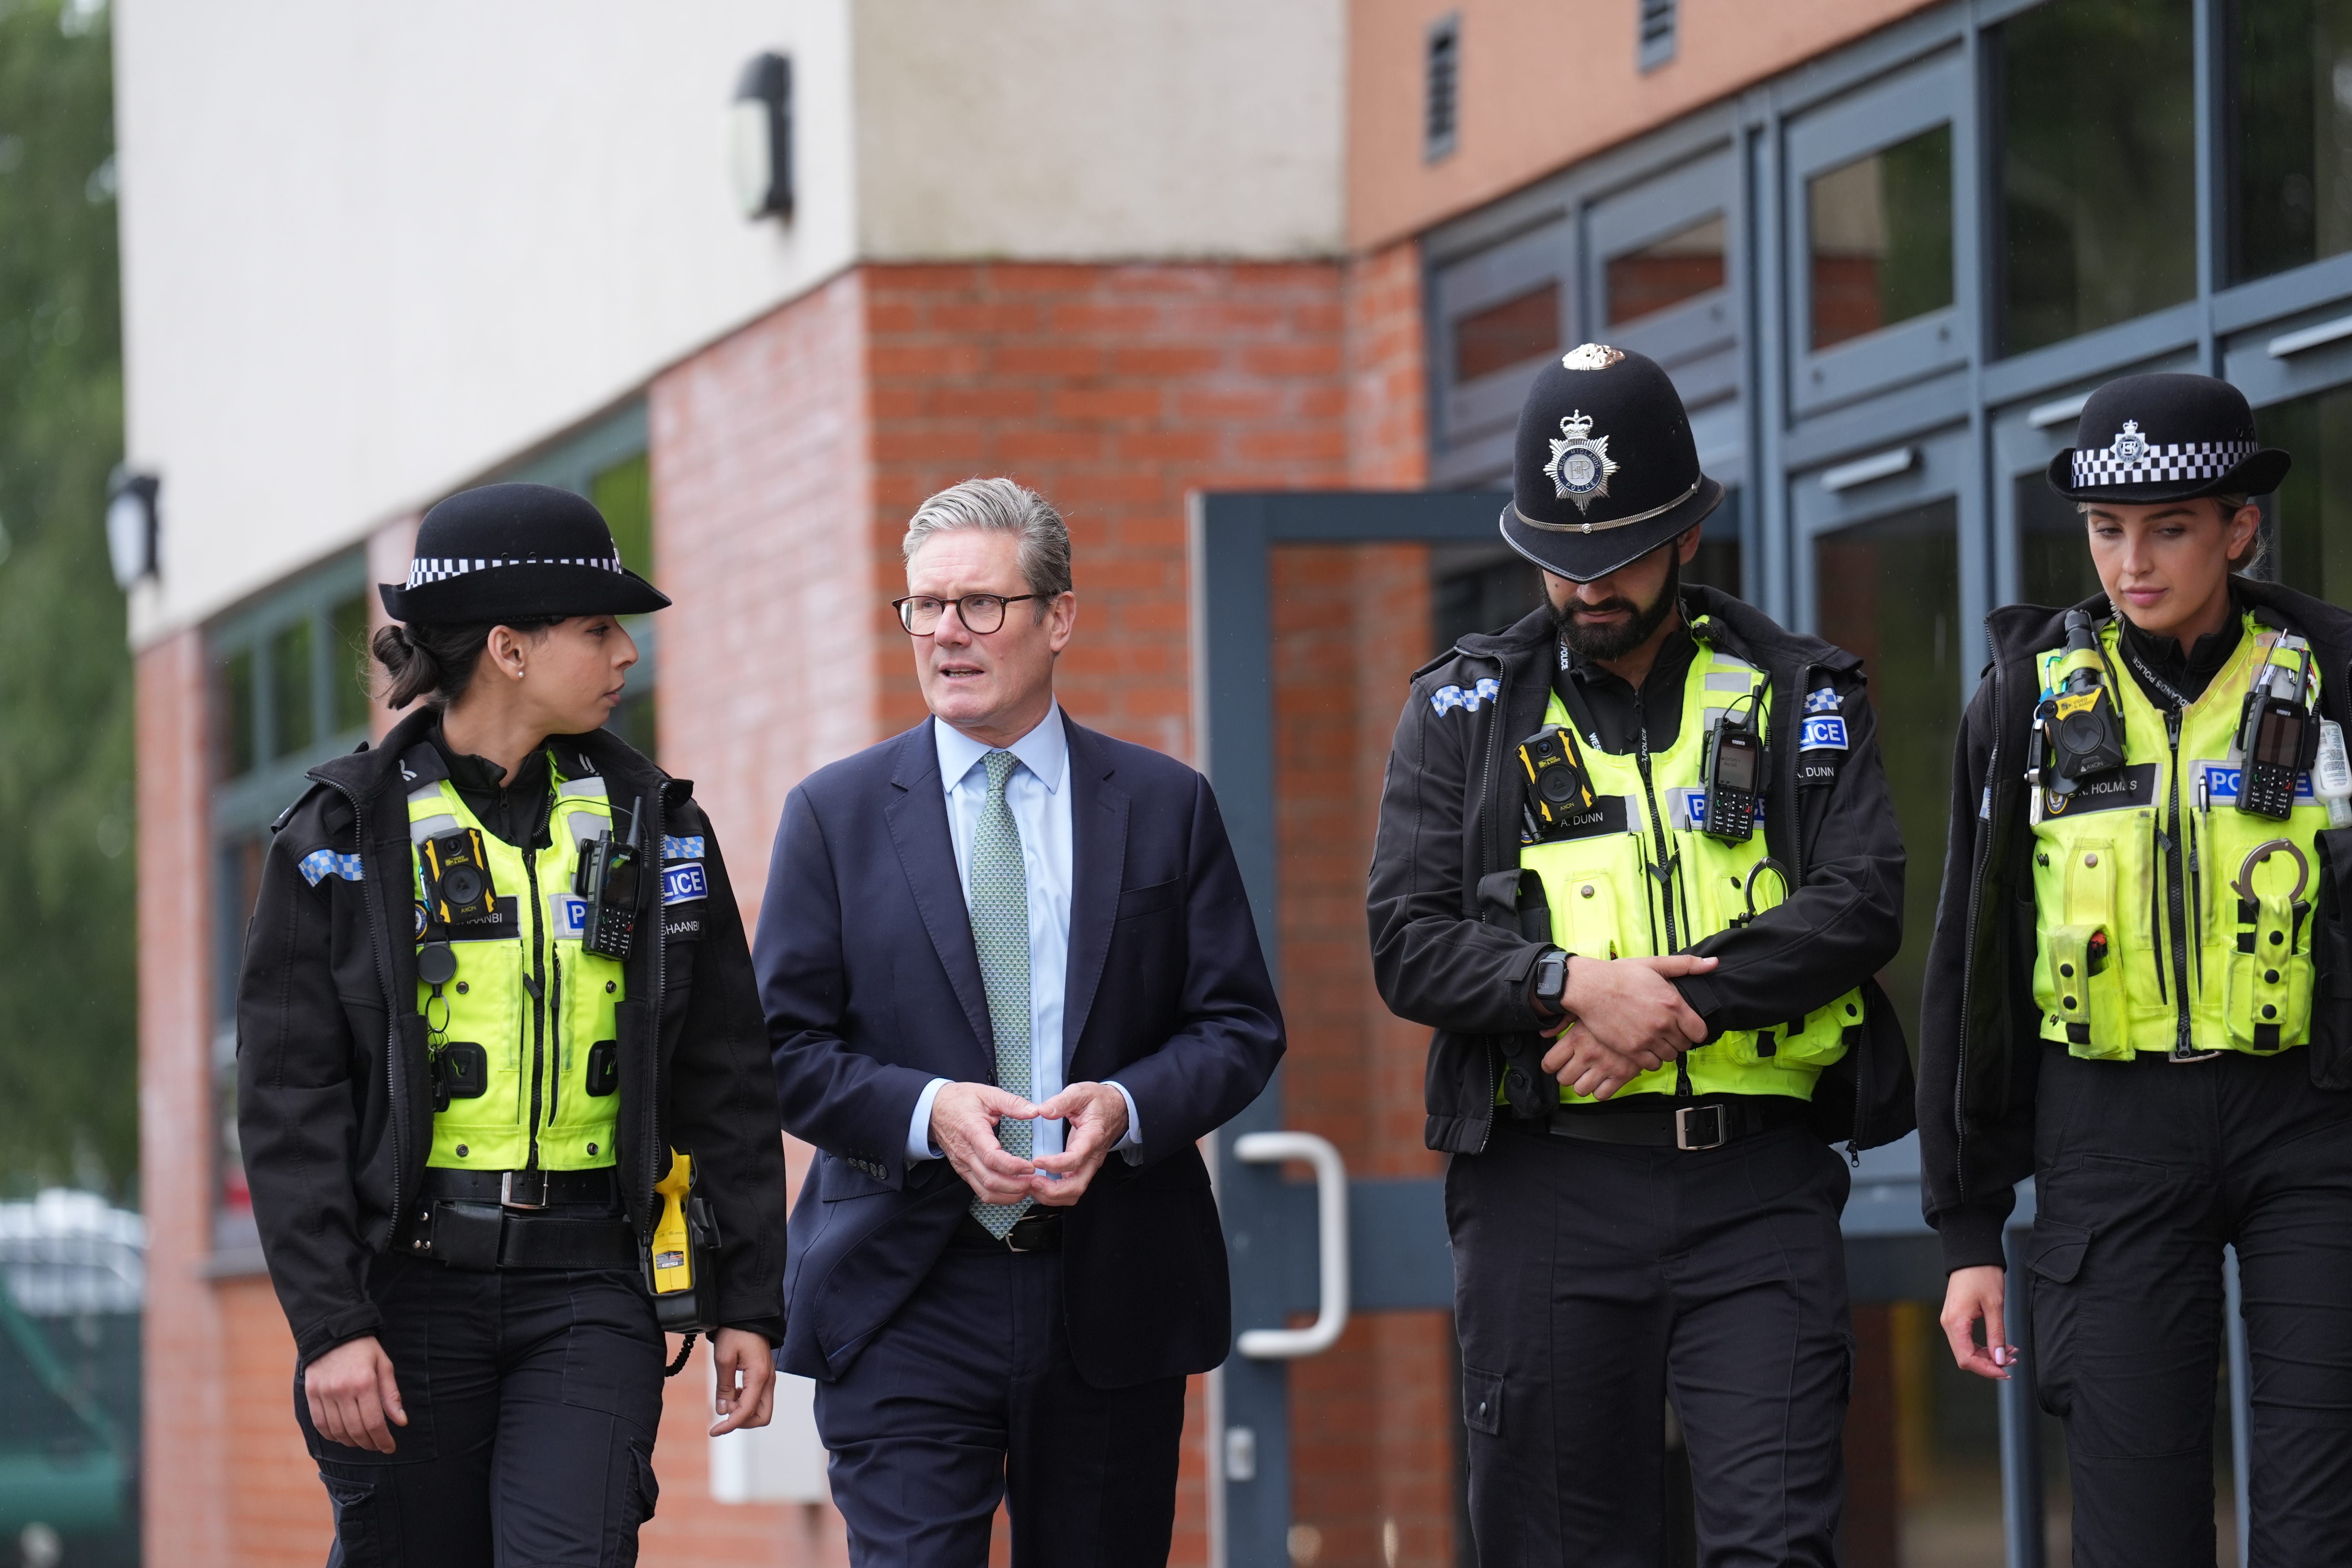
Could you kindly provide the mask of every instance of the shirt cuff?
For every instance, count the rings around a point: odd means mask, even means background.
[[[1122,1152],[1129,1163],[1135,1163],[1141,1146],[1139,1114],[1131,1094],[1125,1087],[1115,1080],[1107,1080],[1108,1086],[1117,1089],[1125,1103],[1128,1116],[1127,1132],[1114,1148]]]
[[[906,1143],[906,1157],[910,1163],[941,1157],[941,1152],[930,1141],[928,1128],[937,1093],[950,1081],[943,1078],[933,1078],[921,1092],[911,1114]]]

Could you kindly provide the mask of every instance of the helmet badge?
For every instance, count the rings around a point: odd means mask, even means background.
[[[2126,420],[2120,432],[2111,443],[2110,453],[2116,461],[2126,465],[2137,464],[2150,453],[2150,446],[2141,432],[2136,420]]]
[[[1608,437],[1591,436],[1592,420],[1579,410],[1560,420],[1563,437],[1550,440],[1551,458],[1543,470],[1554,482],[1559,499],[1573,500],[1581,512],[1588,510],[1591,500],[1608,495],[1608,480],[1621,467],[1608,457]]]

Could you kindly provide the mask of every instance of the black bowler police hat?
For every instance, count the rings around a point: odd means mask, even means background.
[[[1580,583],[1609,574],[1705,520],[1723,500],[1723,487],[1699,469],[1687,415],[1669,377],[1655,363],[1640,353],[1587,342],[1546,366],[1523,403],[1514,453],[1514,500],[1499,520],[1503,538],[1517,552],[1547,571]]]
[[[2289,453],[2260,447],[2251,409],[2242,393],[2224,380],[2188,374],[2146,374],[2112,380],[2089,395],[2079,420],[2075,445],[2058,453],[2047,468],[2048,483],[2061,494],[2076,500],[2151,504],[2219,494],[2258,496],[2275,490],[2292,465]]]
[[[640,614],[667,607],[671,600],[624,566],[605,520],[590,501],[568,490],[538,484],[509,483],[480,487],[448,497],[428,510],[419,527],[407,583],[379,585],[387,614],[403,623],[444,624],[608,614]]]

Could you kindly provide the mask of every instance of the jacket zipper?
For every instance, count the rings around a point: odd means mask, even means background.
[[[387,1003],[386,1074],[388,1124],[394,1142],[390,1241],[397,1238],[406,1219],[402,1187],[406,1145],[403,1133],[404,1107],[399,1063],[398,999],[394,995],[384,956],[390,939],[381,921],[364,859],[368,849],[364,812],[358,794],[342,784],[327,780],[352,805],[356,837],[362,858],[361,889],[371,932],[371,952],[379,984]]]
[[[2177,1011],[2176,1058],[2187,1058],[2192,1054],[2187,951],[2188,935],[2184,902],[2185,877],[2180,839],[2179,742],[2181,712],[2178,707],[2167,710],[2167,729],[2170,762],[2166,841],[2166,872]]]
[[[551,1129],[560,1114],[561,1086],[565,1069],[563,1044],[562,977],[560,955],[550,944],[549,958],[551,975],[550,1027],[551,1042],[546,1123]]]
[[[1990,672],[1990,711],[1992,738],[1979,808],[1984,818],[1978,832],[1963,938],[1963,957],[1954,1109],[1955,1189],[1965,1202],[1969,1197],[1966,1110],[1971,1022],[1970,996],[1974,978],[1975,945],[1985,872],[1992,845],[1991,799],[2000,765],[2002,665],[1990,626],[1984,632]]]
[[[1504,684],[1508,672],[1506,663],[1496,660],[1496,694],[1490,705],[1494,713],[1488,723],[1488,738],[1482,760],[1482,775],[1477,796],[1490,818],[1486,825],[1486,847],[1488,859],[1479,875],[1501,868],[1502,837],[1496,826],[1493,781],[1503,742],[1502,715],[1506,711]],[[1486,1089],[1478,1103],[1486,1112],[1485,1128],[1475,1152],[1483,1152],[1491,1137],[1495,1121],[1495,1102],[1499,1090],[1496,1062],[1499,1046],[1485,1051]]]
[[[1666,952],[1682,951],[1675,914],[1675,894],[1678,880],[1679,855],[1673,855],[1654,795],[1647,741],[1645,707],[1639,690],[1636,694],[1636,760],[1659,859],[1655,871],[1663,910]],[[1695,1091],[1687,1067],[1687,1049],[1677,1053],[1675,1059],[1676,1097],[1689,1099]]]
[[[646,922],[654,943],[654,989],[649,1003],[648,1047],[654,1056],[654,1088],[645,1112],[647,1133],[646,1166],[641,1172],[640,1211],[651,1224],[656,1184],[667,1171],[666,1134],[660,1118],[659,1071],[662,1000],[666,986],[666,942],[664,938],[661,868],[667,855],[661,785],[656,782],[647,807],[654,816],[648,830],[639,839],[654,859],[651,916]],[[641,864],[638,885],[643,889],[648,884]]]
[[[537,870],[537,839],[551,824],[554,797],[552,784],[542,805],[540,821],[523,851],[530,905],[531,947],[524,984],[532,999],[532,1071],[526,1170],[539,1169],[539,1135],[542,1121],[542,1092],[546,1074],[548,1021],[546,1001],[547,976],[544,922]],[[551,1096],[549,1115],[551,1121]]]

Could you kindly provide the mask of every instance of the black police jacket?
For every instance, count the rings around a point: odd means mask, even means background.
[[[1525,775],[1512,762],[1513,746],[1541,726],[1558,647],[1551,612],[1542,607],[1499,634],[1466,637],[1414,677],[1387,766],[1367,902],[1375,981],[1391,1012],[1433,1027],[1424,1086],[1428,1147],[1462,1153],[1482,1151],[1492,1130],[1505,1040],[1538,1030],[1528,982],[1542,946],[1524,939],[1507,903],[1480,896],[1481,879],[1517,868]],[[1792,997],[1815,1006],[1859,985],[1867,1003],[1861,1040],[1816,1082],[1811,1122],[1822,1137],[1864,1149],[1895,1140],[1912,1129],[1914,1086],[1902,1028],[1873,975],[1899,948],[1904,858],[1857,658],[1818,638],[1789,633],[1744,603],[1706,586],[1685,587],[1685,612],[1715,618],[1724,649],[1766,671],[1770,682],[1769,796],[1797,801],[1794,813],[1773,808],[1765,826],[1769,852],[1792,870],[1793,893],[1750,926],[1710,936],[1689,951],[1721,959],[1716,971],[1674,982],[1710,1032],[1777,1026],[1790,1016]],[[1851,746],[1834,767],[1817,751],[1801,773],[1797,732],[1807,694],[1826,684],[1837,689]],[[1445,688],[1478,700],[1455,701]]]
[[[1955,753],[1946,861],[1923,995],[1918,1089],[1923,1208],[1937,1231],[1947,1268],[2004,1264],[2001,1233],[2014,1204],[2014,1183],[2033,1172],[2035,1100],[2042,1048],[2031,978],[2037,929],[2032,879],[2027,744],[2041,689],[2035,658],[2063,643],[2064,609],[2018,604],[1994,611],[1985,624],[1990,662],[1965,713]],[[2321,714],[2352,729],[2352,614],[2284,585],[2237,578],[2233,608],[2262,611],[2308,639],[2319,670]],[[2321,973],[2314,1007],[2315,1031],[2331,1011],[2341,1020],[2347,1010],[2344,968],[2316,943]],[[2112,610],[2101,593],[2075,605],[2102,619]],[[2326,1077],[2321,1051],[2314,1048],[2314,1075]]]
[[[311,769],[314,784],[276,824],[245,946],[237,1005],[237,1125],[257,1228],[271,1278],[304,1361],[377,1329],[381,1315],[364,1288],[370,1257],[403,1246],[414,1222],[431,1137],[432,1099],[417,987],[407,791],[399,759],[431,732],[436,716],[422,710],[403,721],[383,742]],[[603,774],[614,799],[648,801],[647,838],[701,836],[709,898],[665,909],[656,898],[625,967],[627,998],[618,1008],[621,1110],[616,1165],[629,1217],[646,1238],[670,1147],[692,1152],[721,1237],[718,1321],[781,1340],[786,1194],[773,1082],[743,927],[716,838],[684,781],[671,779],[619,739],[601,731],[556,742],[567,769]],[[300,868],[319,850],[315,881]]]

